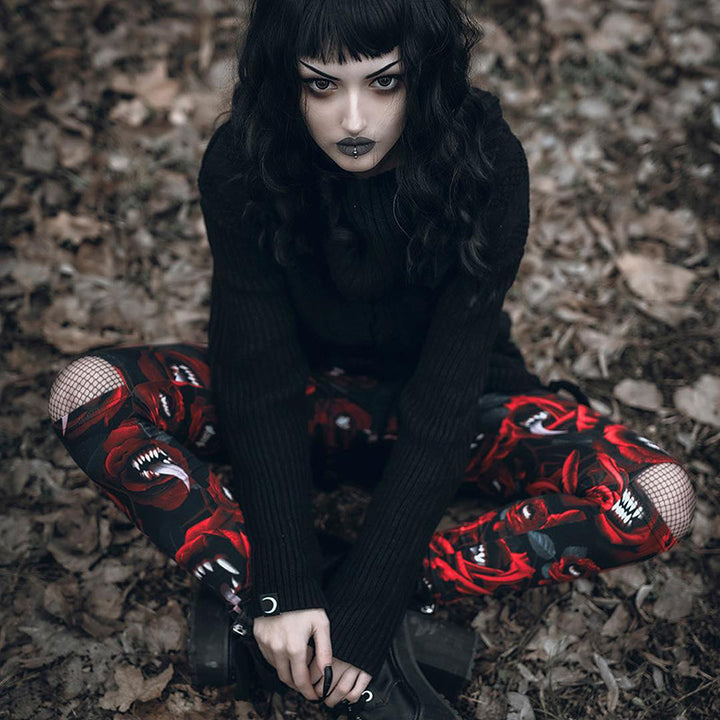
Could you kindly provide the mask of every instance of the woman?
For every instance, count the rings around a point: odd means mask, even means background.
[[[689,528],[695,496],[681,463],[651,441],[595,412],[579,388],[566,382],[540,383],[510,340],[509,317],[501,309],[524,252],[529,220],[528,168],[522,147],[504,119],[497,98],[468,84],[469,53],[481,33],[452,0],[255,0],[241,50],[230,120],[214,131],[198,174],[201,204],[213,258],[209,343],[105,348],[75,359],[52,385],[49,415],[72,457],[154,543],[250,617],[258,647],[286,685],[333,708],[343,701],[372,718],[372,679],[379,673],[394,634],[418,588],[439,603],[573,579],[652,556],[671,547]],[[383,461],[378,477],[364,478],[374,492],[358,539],[327,583],[321,581],[322,560],[311,516],[312,459],[308,431],[335,463],[378,447]],[[459,527],[433,532],[461,484],[498,497],[499,508]],[[226,488],[206,462],[230,462],[233,486]]]

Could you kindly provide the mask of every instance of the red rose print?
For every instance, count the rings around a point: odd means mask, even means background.
[[[594,577],[599,572],[600,568],[593,561],[588,558],[582,557],[567,556],[561,558],[550,566],[548,573],[551,578],[559,582],[570,581],[583,577],[584,578]]]
[[[188,438],[197,453],[202,455],[213,456],[220,450],[220,442],[217,430],[217,419],[215,407],[207,397],[198,394],[193,399],[189,407],[191,422],[188,432]]]
[[[430,571],[444,583],[451,583],[456,591],[466,594],[490,594],[501,586],[520,588],[526,580],[534,576],[535,570],[529,561],[527,554],[512,552],[503,540],[499,540],[484,548],[484,553],[479,546],[474,558],[470,560],[466,558],[458,551],[448,556],[431,557],[429,561]]]
[[[61,436],[67,441],[73,441],[93,432],[106,432],[116,414],[122,410],[130,393],[129,389],[124,385],[112,390],[102,396],[82,405],[71,412],[64,418],[59,418],[54,424],[59,430]]]
[[[353,438],[360,432],[371,428],[371,414],[358,405],[343,398],[330,398],[328,399],[317,399],[313,406],[313,416],[309,423],[309,431],[312,436],[316,431],[316,427],[321,429],[324,446],[329,449],[348,449]]]
[[[246,580],[249,575],[247,567],[250,555],[250,545],[247,535],[242,531],[243,525],[238,523],[237,515],[228,512],[223,508],[216,508],[211,516],[193,525],[186,533],[184,544],[176,551],[175,558],[179,565],[191,571],[203,562],[218,561],[218,566]]]
[[[174,383],[180,385],[188,385],[200,388],[210,388],[210,369],[208,364],[188,354],[182,353],[172,348],[154,347],[141,350],[138,359],[138,365],[144,376],[149,380],[165,380],[169,379]]]
[[[650,440],[639,435],[622,424],[611,424],[603,427],[603,438],[620,452],[623,456],[639,466],[673,461],[670,455]]]
[[[190,493],[191,485],[190,470],[186,458],[171,445],[149,438],[136,423],[127,421],[122,423],[108,435],[102,447],[108,455],[105,459],[105,484],[116,491],[123,491],[131,495],[134,502],[167,510],[174,510],[182,504]]]
[[[179,427],[185,413],[184,403],[182,394],[176,386],[169,381],[153,381],[144,383],[138,383],[134,388],[134,399],[138,405],[140,414],[151,421],[158,427],[166,432],[171,433]]]
[[[520,534],[543,527],[548,517],[548,511],[543,498],[533,498],[515,504],[506,510],[504,517],[496,522],[493,529],[501,535],[512,534]]]

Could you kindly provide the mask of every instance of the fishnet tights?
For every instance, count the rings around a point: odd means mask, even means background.
[[[695,493],[690,478],[680,464],[669,462],[649,466],[639,473],[634,481],[644,492],[651,501],[675,538],[679,539],[690,532],[695,508]]]
[[[50,418],[54,422],[78,407],[103,394],[124,384],[123,379],[111,363],[101,358],[94,356],[84,356],[72,362],[61,371],[55,380],[51,388],[48,409]]]

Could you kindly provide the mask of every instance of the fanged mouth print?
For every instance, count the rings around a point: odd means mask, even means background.
[[[199,579],[203,578],[209,573],[216,572],[219,568],[230,574],[233,589],[237,588],[240,584],[235,576],[240,577],[241,573],[225,556],[219,555],[212,560],[206,560],[200,563],[193,568],[192,573]]]
[[[170,404],[170,400],[168,396],[164,393],[160,391],[159,396],[160,405],[165,415],[169,420],[172,416],[172,412]]]
[[[216,434],[216,432],[213,426],[207,423],[203,428],[202,434],[199,440],[197,440],[195,444],[197,447],[204,448],[209,440]]]
[[[627,527],[631,527],[643,521],[645,514],[643,509],[638,500],[633,495],[630,490],[626,488],[623,491],[622,495],[611,508],[611,512]]]
[[[144,478],[149,481],[155,481],[164,476],[169,476],[180,479],[189,491],[190,489],[190,482],[189,477],[185,471],[171,460],[169,456],[160,448],[155,447],[137,455],[132,462],[132,467]]]
[[[542,410],[531,416],[521,423],[531,433],[537,435],[551,435],[566,434],[566,431],[560,430],[552,430],[545,427],[543,421],[547,420],[550,416],[547,412]]]
[[[177,383],[188,384],[198,387],[202,387],[202,386],[197,377],[189,367],[183,363],[178,364],[172,364],[170,368],[173,374],[173,381]]]
[[[484,544],[479,544],[469,548],[471,554],[472,554],[474,562],[479,565],[485,566],[487,562],[487,553],[486,548]]]

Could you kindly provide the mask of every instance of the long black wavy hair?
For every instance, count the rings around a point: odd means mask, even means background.
[[[238,78],[233,90],[230,122],[245,193],[244,220],[253,212],[254,225],[261,218],[260,247],[270,240],[276,261],[285,266],[295,253],[311,252],[316,234],[324,232],[341,243],[353,240],[353,231],[338,224],[339,206],[336,193],[339,179],[349,175],[326,156],[313,141],[300,110],[301,85],[297,59],[307,57],[344,64],[346,51],[354,60],[379,57],[398,46],[405,65],[406,102],[405,125],[400,138],[403,162],[397,167],[397,191],[393,203],[396,222],[409,238],[406,259],[407,275],[437,272],[439,253],[450,243],[459,249],[459,258],[472,277],[481,280],[492,275],[494,256],[478,209],[489,196],[493,168],[477,129],[485,115],[479,97],[469,91],[470,50],[485,33],[455,0],[252,0],[246,29],[237,46]],[[268,212],[268,200],[275,212]]]

